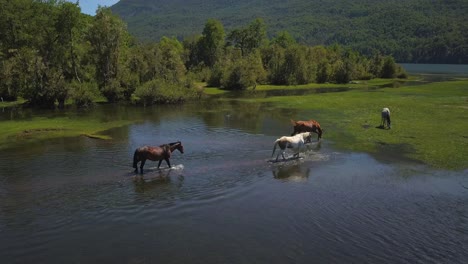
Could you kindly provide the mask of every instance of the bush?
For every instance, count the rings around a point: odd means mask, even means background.
[[[135,91],[134,96],[138,97],[140,103],[144,105],[151,105],[157,103],[176,103],[185,101],[188,99],[197,97],[196,90],[193,88],[187,88],[182,85],[172,84],[160,79],[156,79],[148,82],[138,87]]]
[[[381,71],[380,77],[383,78],[393,78],[396,76],[396,72],[397,68],[394,60],[393,57],[389,56],[385,57]]]
[[[123,94],[124,90],[121,86],[120,81],[116,79],[111,79],[105,86],[101,88],[101,93],[106,97],[109,102],[115,102],[122,98],[123,98]]]
[[[70,97],[73,101],[74,104],[79,108],[84,108],[92,106],[94,103],[94,99],[99,96],[99,93],[98,88],[96,83],[87,82],[83,83],[76,82],[72,82],[70,85]]]
[[[408,74],[407,73],[404,69],[404,68],[399,65],[397,65],[397,75],[396,77],[400,79],[406,79],[408,78]]]

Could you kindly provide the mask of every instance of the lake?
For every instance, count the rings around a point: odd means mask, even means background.
[[[468,65],[461,64],[457,65],[453,64],[422,64],[404,63],[399,64],[410,74],[438,75],[466,76],[468,76]]]
[[[47,140],[27,145],[23,144],[0,152],[0,258],[3,263],[301,263],[464,263],[468,258],[468,170],[456,171],[434,170],[422,164],[383,153],[372,155],[336,149],[335,143],[327,139],[326,131],[320,144],[314,141],[300,159],[277,163],[271,162],[273,143],[277,137],[292,133],[289,118],[303,118],[311,114],[288,109],[272,110],[268,105],[207,98],[201,102],[175,106],[134,107],[130,106],[99,105],[93,110],[71,114],[91,118],[136,120],[134,124],[104,132],[112,140],[100,140],[84,137]],[[181,140],[186,153],[174,152],[171,161],[173,169],[156,169],[157,162],[147,161],[143,178],[132,171],[132,154],[138,146],[168,143]],[[9,118],[26,119],[35,114],[14,114],[2,111],[0,120]],[[54,113],[41,113],[40,116],[50,117]]]

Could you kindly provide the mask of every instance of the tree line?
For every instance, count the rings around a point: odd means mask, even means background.
[[[128,33],[125,23],[107,8],[99,8],[94,17],[82,14],[78,4],[56,0],[0,0],[0,96],[2,100],[13,101],[20,97],[24,98],[30,105],[45,108],[63,108],[68,101],[79,107],[90,106],[96,98],[103,97],[110,102],[131,101],[146,105],[157,103],[174,103],[197,98],[202,90],[195,84],[200,81],[225,89],[240,89],[255,88],[257,84],[277,84],[288,85],[325,82],[344,83],[357,79],[405,77],[405,73],[390,56],[383,56],[377,53],[370,57],[364,56],[355,51],[338,46],[308,46],[299,44],[285,31],[269,40],[266,35],[266,26],[262,19],[256,19],[249,24],[226,33],[220,21],[212,19],[207,21],[202,33],[182,41],[172,38],[163,37],[158,43],[139,43]]]
[[[219,20],[230,30],[240,26],[260,14],[268,26],[268,36],[273,37],[280,31],[286,30],[300,43],[310,45],[332,45],[336,43],[370,56],[376,51],[386,55],[391,55],[399,62],[468,64],[468,24],[465,19],[468,8],[466,0],[435,0],[431,1],[411,0],[355,0],[351,1],[333,0],[292,0],[288,1],[278,0],[243,0],[231,1],[226,6],[226,0],[204,0],[202,5],[197,0],[185,0],[181,6],[180,1],[166,0],[151,1],[143,0],[120,1],[111,7],[114,12],[123,18],[128,24],[130,32],[140,40],[156,40],[163,36],[175,36],[181,39],[201,30],[207,18],[214,17]]]

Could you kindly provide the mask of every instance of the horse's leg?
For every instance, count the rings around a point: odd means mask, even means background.
[[[138,173],[138,162],[136,162],[134,167],[135,169],[135,171],[133,172]]]
[[[282,155],[282,156],[284,160],[284,156],[282,148],[278,153],[276,157],[276,160],[274,161],[278,161],[279,156]]]
[[[168,158],[165,158],[165,160],[169,168],[171,168],[171,166],[170,162]]]
[[[299,158],[299,152],[300,151],[296,152],[293,156],[293,158]]]
[[[162,162],[162,158],[161,160],[159,160],[157,169],[158,167],[158,170]]]
[[[146,161],[146,159],[143,159],[141,162],[140,168],[141,172],[142,175],[143,173],[143,168]]]

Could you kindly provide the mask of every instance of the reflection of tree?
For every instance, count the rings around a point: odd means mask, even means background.
[[[289,165],[274,167],[273,171],[272,172],[275,179],[279,179],[291,181],[302,181],[306,180],[309,176],[310,172],[310,168],[304,165],[300,164],[295,164],[293,165]]]
[[[292,131],[289,119],[283,116],[296,116],[296,110],[276,109],[271,109],[270,105],[266,103],[250,102],[245,102],[237,100],[226,100],[212,99],[210,98],[200,103],[197,110],[205,124],[210,127],[231,128],[241,129],[251,133],[259,133],[279,135],[289,135]],[[282,132],[273,132],[279,130],[280,128]]]

